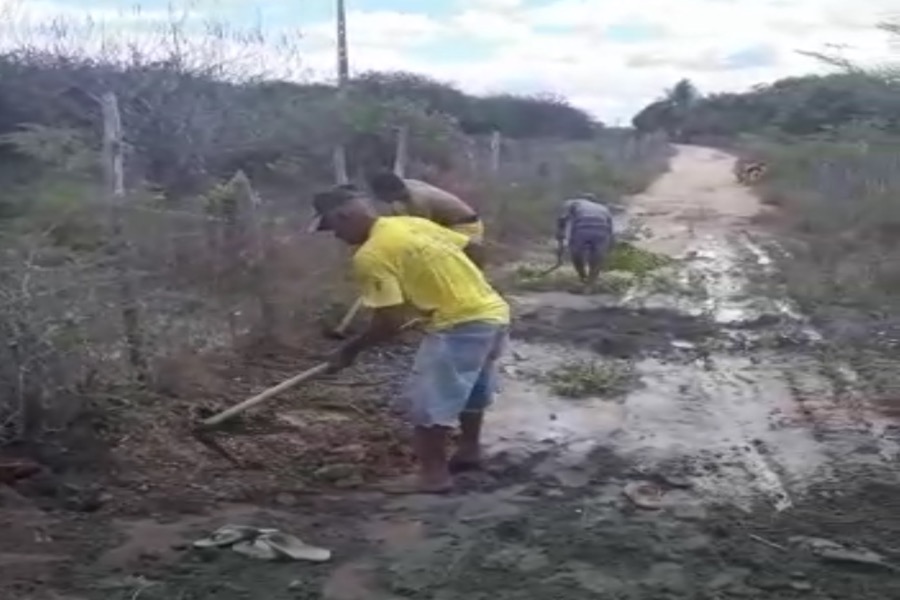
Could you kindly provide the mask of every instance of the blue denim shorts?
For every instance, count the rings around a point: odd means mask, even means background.
[[[497,362],[505,347],[508,334],[508,326],[482,321],[472,321],[444,330],[428,334],[422,341],[415,357],[410,379],[400,407],[415,426],[454,426],[463,412],[482,412],[490,405],[497,388],[498,369]]]

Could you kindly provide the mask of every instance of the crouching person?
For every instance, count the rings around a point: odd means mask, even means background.
[[[607,207],[598,201],[594,194],[583,194],[578,198],[565,201],[557,222],[557,232],[558,254],[561,262],[567,246],[570,258],[580,280],[583,284],[595,284],[607,256],[614,246],[614,235],[612,215]]]

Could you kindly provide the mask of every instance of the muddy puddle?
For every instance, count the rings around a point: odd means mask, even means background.
[[[540,345],[517,341],[512,344],[510,357],[502,367],[504,378],[498,400],[486,418],[485,443],[491,452],[501,452],[525,458],[536,452],[552,449],[585,455],[622,426],[625,414],[621,403],[604,398],[588,398],[572,399],[560,397],[536,381],[543,372],[550,371],[568,362],[593,359],[592,353],[560,345]]]

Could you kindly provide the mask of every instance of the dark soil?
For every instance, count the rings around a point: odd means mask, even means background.
[[[82,598],[130,600],[139,591],[143,600],[270,598],[274,600],[305,598],[416,598],[531,600],[563,598],[693,599],[748,598],[850,598],[868,600],[900,597],[900,576],[887,569],[827,562],[792,544],[793,536],[811,536],[860,545],[894,559],[900,526],[896,503],[900,489],[892,473],[855,474],[843,483],[817,486],[802,504],[780,515],[766,505],[753,512],[707,509],[688,503],[652,513],[635,508],[622,497],[621,488],[633,475],[628,465],[607,451],[599,450],[579,468],[588,483],[576,488],[558,487],[549,480],[525,482],[518,476],[506,480],[502,471],[495,471],[488,490],[441,498],[366,499],[349,497],[305,503],[288,512],[261,512],[248,521],[292,530],[337,552],[335,564],[258,563],[226,551],[176,550],[169,556],[151,553],[136,559],[131,568],[111,575],[91,566],[67,573]]]
[[[672,351],[672,342],[679,341],[698,343],[722,337],[720,328],[710,321],[669,310],[637,310],[618,307],[605,307],[591,310],[544,310],[526,315],[516,321],[513,332],[518,337],[527,341],[556,342],[586,346],[601,354],[621,358],[631,358]]]

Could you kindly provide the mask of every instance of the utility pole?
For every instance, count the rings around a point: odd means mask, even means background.
[[[346,21],[345,0],[337,0],[337,58],[338,78],[339,86],[344,87],[349,78],[349,68],[346,31]]]
[[[337,59],[338,81],[338,105],[345,103],[346,99],[346,89],[349,78],[349,64],[347,48],[345,0],[336,0],[337,22]],[[335,178],[338,184],[348,183],[346,152],[342,143],[335,147],[333,158],[335,174]]]
[[[347,84],[349,79],[349,66],[347,46],[345,0],[336,0],[337,22],[337,54],[338,88],[337,96],[339,105],[346,103]],[[345,146],[339,143],[334,150],[333,159],[335,178],[338,184],[345,184],[349,182]],[[332,332],[337,338],[344,338],[347,330],[362,307],[362,299],[360,296],[349,309],[339,324]]]

